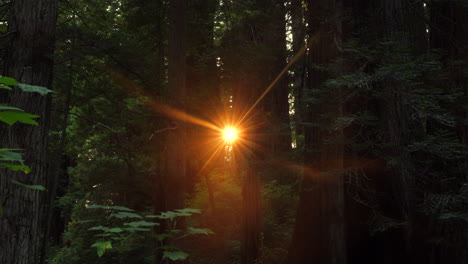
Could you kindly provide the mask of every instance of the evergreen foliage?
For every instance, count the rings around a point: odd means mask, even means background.
[[[29,214],[41,218],[37,238],[20,242],[38,245],[24,263],[76,264],[81,263],[243,263],[300,264],[313,263],[443,263],[466,264],[468,248],[468,6],[464,1],[362,0],[309,0],[305,1],[243,0],[156,0],[58,1],[58,12],[52,56],[40,48],[17,46],[33,52],[33,67],[13,63],[12,43],[21,34],[8,26],[10,16],[28,16],[14,9],[13,2],[0,1],[0,45],[4,72],[23,72],[14,78],[0,76],[0,177],[8,177],[8,185],[0,186],[0,231]],[[224,142],[217,131],[240,120],[238,142]],[[26,198],[41,206],[18,212],[4,205]],[[29,125],[42,133],[30,147],[22,141]],[[54,77],[52,85],[38,86],[28,71]],[[29,152],[47,145],[50,155],[38,161]],[[288,63],[293,63],[284,76],[275,82],[269,93],[263,94]],[[1,248],[0,260],[14,258]],[[22,103],[11,103],[25,94],[30,97]],[[54,63],[53,74],[42,65]],[[36,170],[38,176],[31,181],[26,177]],[[24,227],[31,235],[34,227]],[[2,146],[11,141],[14,147]]]

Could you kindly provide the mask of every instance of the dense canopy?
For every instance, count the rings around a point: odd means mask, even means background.
[[[0,0],[0,264],[188,263],[195,264],[348,264],[381,263],[468,264],[468,2],[464,0],[289,0],[104,0]]]

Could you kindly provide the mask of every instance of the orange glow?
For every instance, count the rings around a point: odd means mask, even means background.
[[[223,130],[223,139],[227,142],[231,143],[237,139],[238,137],[238,133],[237,129],[236,129],[232,127],[228,127]]]

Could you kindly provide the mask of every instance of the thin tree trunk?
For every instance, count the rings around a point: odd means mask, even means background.
[[[16,124],[9,128],[3,127],[0,132],[0,147],[25,149],[24,154],[25,163],[31,168],[31,173],[27,175],[2,170],[0,174],[0,193],[3,197],[4,214],[0,218],[0,263],[17,264],[39,263],[40,254],[46,225],[44,210],[45,192],[26,189],[11,183],[12,179],[28,184],[41,185],[46,186],[48,179],[47,151],[49,120],[50,98],[36,94],[21,92],[17,89],[6,94],[2,94],[0,99],[2,103],[6,103],[24,110],[29,113],[40,115],[39,126]],[[17,0],[12,3],[9,25],[10,38],[4,63],[4,70],[3,75],[15,78],[22,83],[50,87],[52,78],[54,37],[57,15],[57,0]]]
[[[302,123],[303,121],[303,105],[302,100],[305,83],[305,75],[306,71],[305,66],[306,58],[304,57],[299,60],[292,68],[292,76],[291,81],[292,87],[292,91],[294,98],[294,127],[296,148],[302,149],[302,142],[299,142],[300,135],[304,134]],[[304,46],[306,30],[304,20],[304,9],[301,1],[290,1],[290,9],[289,13],[291,17],[291,31],[293,39],[292,46],[292,51],[294,53],[289,55],[292,56]]]
[[[67,135],[67,130],[69,117],[69,113],[71,109],[71,94],[73,87],[73,79],[74,75],[73,68],[74,63],[73,57],[70,62],[69,73],[69,82],[67,86],[66,97],[63,114],[64,114],[61,126],[61,135],[59,141],[57,153],[55,155],[50,173],[51,175],[49,185],[49,192],[47,214],[46,230],[42,247],[41,263],[45,263],[47,247],[51,238],[51,230],[53,230],[52,223],[54,218],[60,217],[60,215],[57,216],[55,205],[55,200],[57,197],[57,193],[59,186],[60,177],[64,172],[62,168],[64,160],[65,150]]]

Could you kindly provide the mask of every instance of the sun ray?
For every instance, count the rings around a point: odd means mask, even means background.
[[[289,62],[278,75],[272,82],[265,90],[255,102],[246,112],[246,113],[241,116],[242,117],[237,120],[236,124],[236,126],[241,125],[245,118],[249,116],[252,111],[261,101],[271,90],[275,85],[292,66],[293,65],[303,56],[312,43],[316,41],[318,35],[317,35],[313,38],[301,48]]]
[[[222,149],[224,148],[224,144],[220,143],[217,147],[216,149],[211,155],[200,169],[197,174],[198,175],[200,175],[206,168],[209,164],[212,159],[217,156],[218,152]]]
[[[153,110],[176,120],[190,123],[201,126],[220,133],[221,137],[214,137],[212,141],[205,144],[214,144],[213,148],[209,150],[212,154],[200,169],[199,173],[203,172],[211,161],[215,158],[223,147],[234,144],[234,140],[237,147],[230,150],[238,153],[243,156],[255,154],[254,148],[258,151],[265,151],[265,149],[252,138],[248,139],[245,137],[249,136],[248,131],[255,130],[255,127],[262,125],[253,122],[254,116],[250,115],[255,108],[273,88],[281,78],[285,75],[292,65],[296,63],[298,59],[304,55],[310,45],[316,41],[316,36],[305,44],[283,69],[273,81],[250,107],[247,111],[238,112],[237,119],[234,109],[229,109],[232,111],[214,111],[213,116],[209,118],[211,122],[195,116],[169,105],[156,101],[153,96],[122,74],[110,68],[103,64],[99,64],[98,68],[105,72],[128,93],[133,95],[142,96],[149,98],[147,105]],[[245,132],[242,136],[240,132]]]

